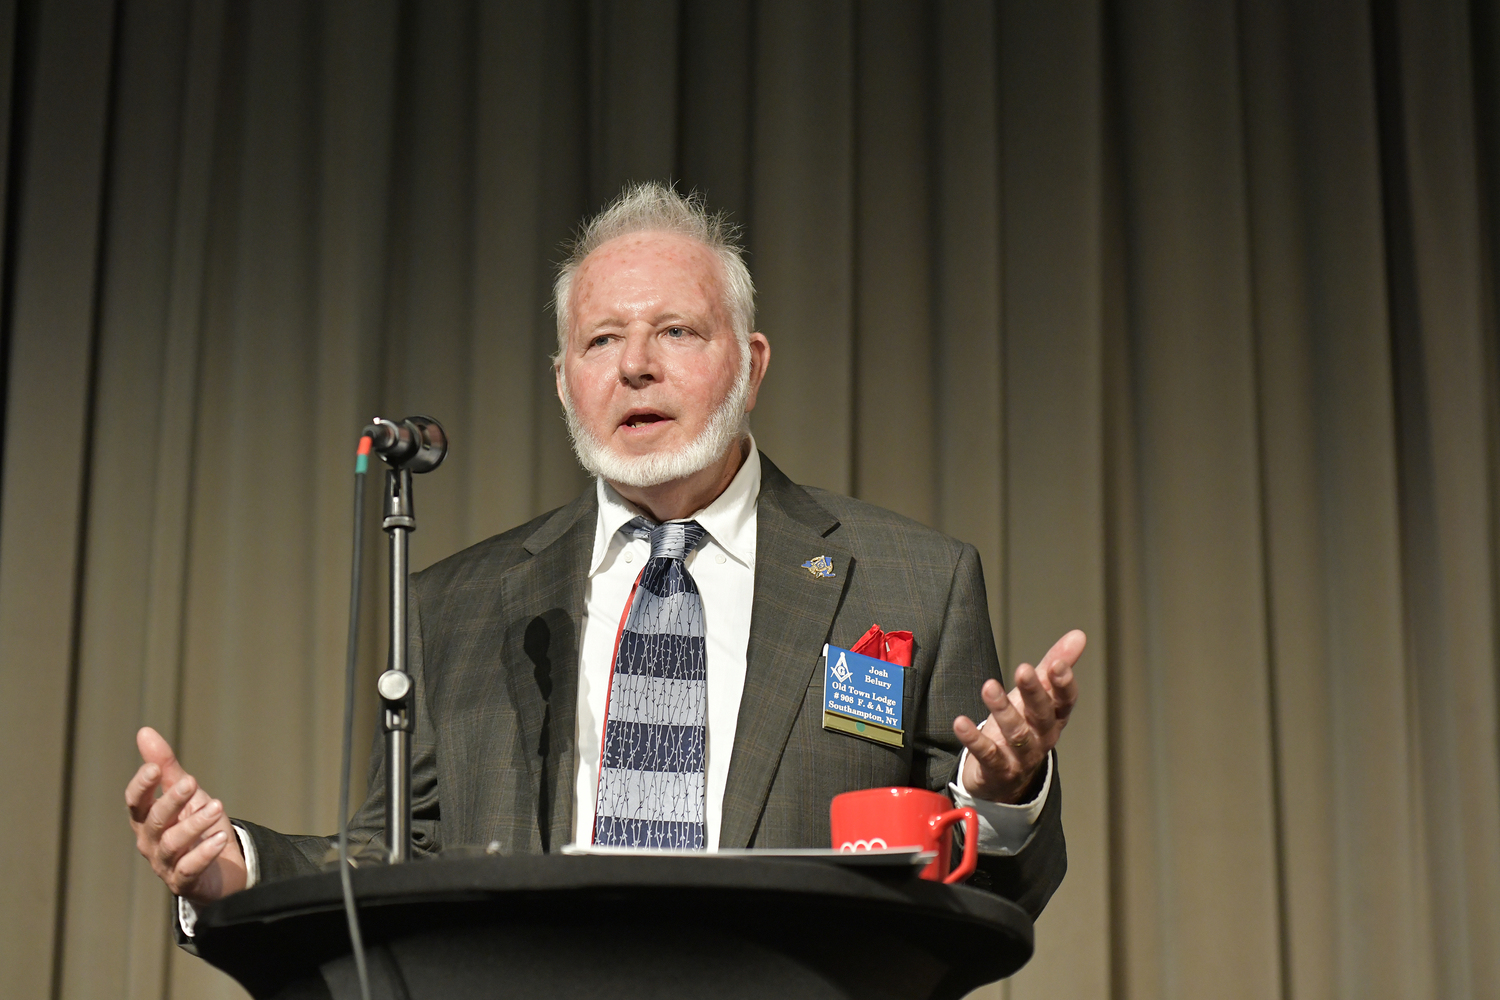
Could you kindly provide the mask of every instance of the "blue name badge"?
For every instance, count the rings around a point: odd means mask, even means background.
[[[902,666],[826,644],[824,650],[825,667],[823,727],[895,747],[904,746],[903,705],[905,670]]]

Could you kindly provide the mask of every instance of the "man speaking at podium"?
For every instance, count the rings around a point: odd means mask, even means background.
[[[747,424],[772,354],[767,337],[754,330],[754,288],[731,229],[694,199],[651,183],[632,187],[586,225],[556,281],[556,383],[576,454],[597,482],[572,503],[443,560],[411,579],[410,660],[415,690],[413,854],[496,841],[506,853],[547,852],[569,843],[696,849],[830,847],[829,802],[840,791],[907,784],[946,792],[980,811],[980,864],[972,880],[1039,913],[1066,870],[1054,746],[1077,696],[1073,667],[1085,644],[1081,631],[1063,635],[1036,666],[1020,665],[1009,694],[1002,689],[976,549],[889,511],[790,481],[756,446]],[[180,765],[164,740],[148,727],[137,736],[143,763],[125,791],[137,847],[175,895],[183,933],[190,935],[198,906],[261,881],[319,871],[331,838],[284,835],[228,816]],[[899,746],[875,742],[824,725],[822,656],[825,642],[848,650],[875,624],[913,633]],[[384,835],[383,759],[377,746],[367,800],[351,822],[351,840],[378,843]]]

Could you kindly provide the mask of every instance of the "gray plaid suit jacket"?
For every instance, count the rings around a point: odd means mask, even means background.
[[[999,673],[977,550],[894,513],[839,495],[794,484],[762,454],[755,583],[745,685],[725,793],[720,843],[726,847],[826,847],[830,844],[829,803],[839,791],[911,784],[942,791],[954,775],[960,747],[950,728],[956,714],[983,717],[980,685]],[[592,487],[572,503],[443,560],[413,577],[410,626],[416,707],[413,749],[414,852],[421,855],[451,846],[498,843],[509,853],[554,851],[572,839],[578,661],[586,574],[593,543],[598,500]],[[914,655],[904,694],[908,744],[899,750],[823,729],[821,653],[825,641],[848,648],[874,623],[914,632]],[[1056,769],[1049,798],[1027,846],[1013,856],[984,856],[972,882],[1014,899],[1035,917],[1059,883],[1067,867]],[[329,837],[290,837],[238,820],[251,833],[265,880],[318,871],[330,845]],[[353,841],[380,841],[384,824],[383,767],[378,736],[370,772],[371,794],[350,823]],[[813,576],[801,564],[819,555],[831,556],[836,573],[827,579]]]

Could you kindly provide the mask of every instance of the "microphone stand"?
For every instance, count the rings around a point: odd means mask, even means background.
[[[382,527],[389,537],[390,581],[388,666],[376,682],[381,701],[386,787],[386,841],[391,864],[410,860],[412,839],[411,738],[414,711],[413,682],[408,669],[408,604],[409,536],[416,528],[412,492],[412,474],[435,470],[447,453],[447,438],[440,424],[430,417],[414,416],[397,423],[377,417],[364,433],[371,437],[373,449],[390,467],[386,473]]]
[[[409,537],[416,527],[412,497],[412,474],[408,468],[390,468],[386,474],[382,528],[389,536],[390,584],[389,607],[389,654],[387,670],[378,678],[377,688],[382,704],[381,718],[385,741],[387,845],[391,864],[409,860],[411,840],[411,778],[412,682],[407,663],[407,622]]]

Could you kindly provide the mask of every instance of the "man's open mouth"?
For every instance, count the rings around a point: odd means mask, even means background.
[[[631,428],[639,428],[654,423],[670,419],[658,413],[646,411],[627,414],[621,425]]]

